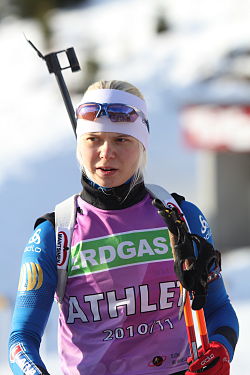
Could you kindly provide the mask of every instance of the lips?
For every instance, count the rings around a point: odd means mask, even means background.
[[[101,174],[108,175],[114,174],[117,170],[116,168],[108,167],[98,167],[97,169]]]
[[[118,170],[116,168],[108,166],[107,167],[105,166],[106,167],[102,166],[101,167],[97,167],[97,169],[99,169],[105,171]]]

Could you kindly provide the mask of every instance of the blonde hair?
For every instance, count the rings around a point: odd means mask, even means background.
[[[102,89],[114,89],[124,91],[132,94],[138,97],[143,100],[145,100],[142,94],[139,89],[130,83],[125,81],[115,80],[105,81],[107,80],[101,80],[92,84],[87,88],[86,92],[91,90]],[[147,154],[145,149],[141,142],[138,141],[139,145],[139,155],[137,169],[131,181],[130,186],[129,193],[135,185],[142,181],[143,176],[143,172],[145,168],[147,159]],[[86,171],[82,162],[82,159],[78,147],[77,148],[77,159],[80,165],[82,172],[87,175]]]
[[[128,82],[124,81],[114,80],[107,81],[105,80],[101,80],[92,84],[87,88],[86,92],[90,90],[101,89],[114,89],[124,91],[132,94],[136,96],[137,96],[143,100],[145,100],[142,94],[138,88]]]

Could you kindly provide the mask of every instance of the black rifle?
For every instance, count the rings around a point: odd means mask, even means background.
[[[54,52],[44,55],[37,49],[31,41],[26,38],[28,42],[34,49],[37,53],[39,57],[43,59],[46,63],[49,71],[49,73],[54,73],[56,77],[57,82],[59,86],[61,94],[63,98],[71,123],[75,135],[76,137],[76,120],[75,113],[69,93],[62,74],[62,70],[70,68],[72,72],[75,72],[81,70],[78,60],[73,47],[67,49]],[[58,57],[60,53],[65,53],[68,59],[69,65],[64,67],[61,67]]]

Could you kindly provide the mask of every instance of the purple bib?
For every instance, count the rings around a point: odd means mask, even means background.
[[[152,200],[148,194],[145,199],[134,206],[121,210],[104,210],[96,208],[84,201],[79,196],[77,203],[81,210],[77,215],[73,236],[68,267],[68,280],[59,320],[59,347],[63,375],[119,375],[171,374],[187,368],[186,361],[189,352],[184,319],[178,320],[180,292],[173,267],[173,258],[168,231],[163,220],[152,205]]]

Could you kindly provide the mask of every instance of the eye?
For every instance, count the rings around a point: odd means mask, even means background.
[[[123,143],[129,141],[129,139],[125,137],[117,137],[116,140],[118,143]]]
[[[98,137],[94,136],[88,136],[86,139],[87,141],[94,142],[98,140]]]

